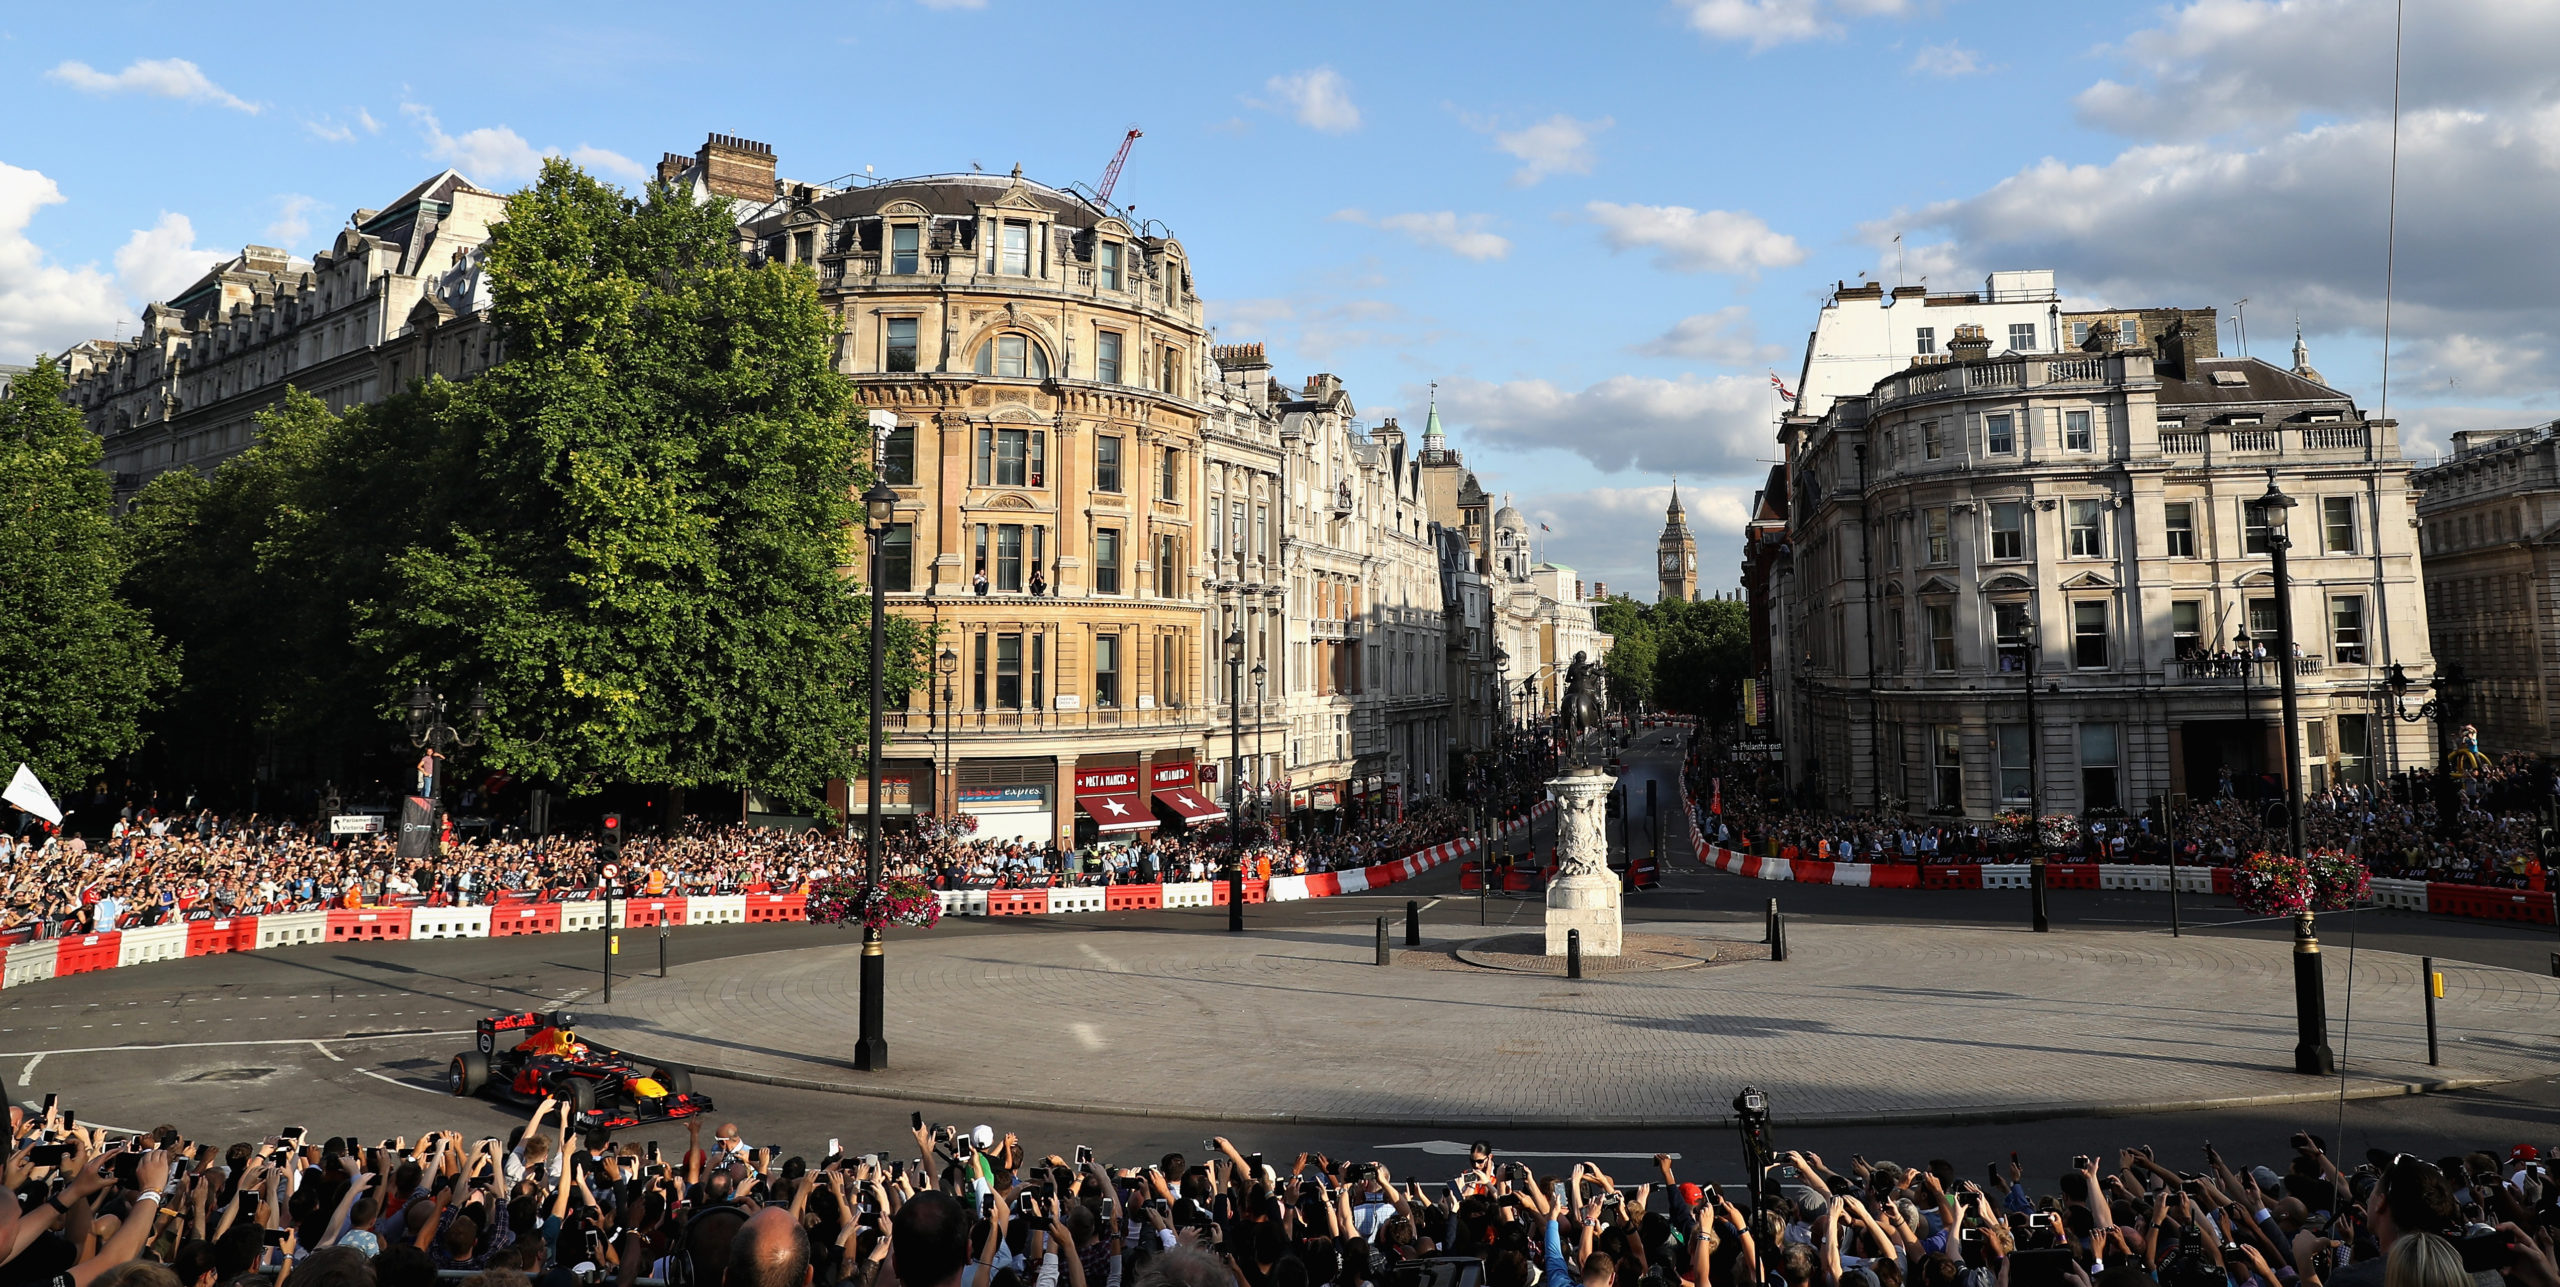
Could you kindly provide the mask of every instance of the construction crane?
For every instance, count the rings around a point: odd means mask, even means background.
[[[1134,142],[1142,136],[1142,131],[1133,127],[1128,130],[1116,153],[1108,165],[1097,187],[1097,200],[1102,203],[1108,202]]]

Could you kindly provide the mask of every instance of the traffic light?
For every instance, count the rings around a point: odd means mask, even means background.
[[[599,847],[600,855],[608,859],[618,858],[624,837],[622,814],[609,812],[603,815]]]

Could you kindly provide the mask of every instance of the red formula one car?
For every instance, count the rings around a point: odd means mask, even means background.
[[[456,1054],[449,1069],[449,1092],[458,1097],[483,1096],[532,1105],[549,1095],[571,1106],[577,1127],[615,1129],[697,1116],[714,1108],[710,1098],[692,1092],[689,1070],[664,1066],[643,1067],[633,1056],[577,1037],[575,1016],[565,1011],[547,1015],[531,1012],[482,1018],[477,1024],[477,1048]]]

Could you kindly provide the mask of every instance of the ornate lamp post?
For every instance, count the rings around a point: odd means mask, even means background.
[[[942,680],[939,697],[942,712],[943,770],[951,787],[943,811],[948,816],[957,817],[956,763],[951,759],[951,738],[958,717],[955,682],[960,660],[955,650],[946,645],[937,657],[936,666]]]
[[[2459,838],[2460,818],[2458,787],[2453,787],[2448,733],[2463,720],[2468,676],[2460,663],[2441,663],[2434,683],[2435,695],[2413,712],[2405,707],[2405,696],[2413,685],[2401,663],[2395,662],[2386,669],[2386,684],[2390,697],[2390,711],[2402,721],[2413,723],[2431,718],[2435,721],[2437,762],[2434,779],[2438,795],[2439,835],[2449,841]]]
[[[882,878],[883,834],[881,788],[882,708],[884,701],[884,639],[885,605],[880,588],[884,539],[894,520],[897,493],[884,482],[876,482],[862,497],[866,512],[870,562],[869,711],[867,832],[865,871],[867,897],[878,898]],[[883,932],[866,910],[860,962],[860,1027],[854,1062],[859,1071],[885,1071],[888,1065],[885,1035],[885,962]]]
[[[2298,502],[2280,490],[2270,469],[2268,491],[2255,502],[2262,513],[2273,563],[2278,641],[2276,653],[2285,758],[2286,820],[2289,851],[2298,862],[2306,858],[2302,816],[2300,736],[2289,569],[2289,512]],[[2325,990],[2313,911],[2306,908],[2296,920],[2294,959],[2298,1034],[2294,1060],[2297,1073],[2334,1075],[2334,1055],[2326,1040]]]
[[[425,680],[416,682],[408,701],[407,730],[412,746],[427,751],[416,793],[430,804],[430,814],[422,821],[429,828],[427,844],[431,854],[438,843],[437,811],[440,807],[443,759],[455,750],[479,743],[491,707],[482,685],[474,684],[465,712],[473,731],[467,736],[447,720],[448,699],[433,691]],[[388,855],[380,879],[379,899],[388,901],[389,859],[406,846],[395,845],[394,855]]]
[[[1263,729],[1267,667],[1263,662],[1257,661],[1250,671],[1256,695],[1256,742],[1257,780],[1253,796],[1256,830],[1264,839],[1268,840],[1266,820],[1269,809],[1268,776],[1263,760]],[[1239,790],[1243,786],[1240,775]]]
[[[1232,932],[1243,932],[1244,880],[1244,857],[1241,834],[1240,802],[1237,789],[1241,755],[1241,730],[1240,725],[1242,672],[1245,644],[1241,628],[1231,631],[1224,641],[1225,657],[1230,673],[1231,746],[1229,800],[1229,835],[1230,853],[1228,929]]]

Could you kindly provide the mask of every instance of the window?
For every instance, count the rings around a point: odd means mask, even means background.
[[[2164,521],[2168,556],[2175,558],[2192,558],[2196,556],[2196,534],[2194,528],[2194,505],[2190,502],[2172,502],[2164,505]]]
[[[1156,595],[1161,598],[1179,597],[1181,580],[1179,565],[1181,550],[1179,539],[1171,534],[1158,534],[1155,569],[1156,579]]]
[[[2084,810],[2108,810],[2120,808],[2118,728],[2111,724],[2083,724],[2079,729],[2081,790],[2081,805]]]
[[[2088,337],[2090,326],[2086,321],[2072,321],[2071,326],[2072,345],[2076,348],[2084,345]]]
[[[2074,410],[2064,412],[2064,446],[2067,451],[2087,451],[2092,449],[2091,412],[2084,410]]]
[[[2120,347],[2130,348],[2138,346],[2139,342],[2137,323],[2133,318],[2119,319],[2119,332],[2118,343]]]
[[[1961,729],[1954,725],[1932,725],[1932,755],[1934,802],[1937,806],[1960,808],[1964,804],[1961,759]]]
[[[2016,449],[2014,418],[2010,413],[1995,413],[1985,416],[1986,442],[1988,451],[1994,454],[2013,454]]]
[[[2024,674],[2028,669],[2029,627],[2027,606],[2022,602],[2004,602],[1993,604],[1993,618],[1998,672],[2005,674]]]
[[[1122,458],[1123,440],[1120,436],[1098,435],[1096,439],[1094,488],[1098,491],[1117,493],[1122,490]]]
[[[1924,355],[1937,353],[1937,346],[1933,327],[1920,327],[1915,332],[1916,352]]]
[[[1924,459],[1936,460],[1941,458],[1943,449],[1938,423],[1934,421],[1926,421],[1921,424]]]
[[[1999,759],[1999,788],[2001,800],[2005,802],[2024,802],[2030,800],[2033,789],[2032,751],[2028,725],[2020,724],[2004,724],[1996,727]]]
[[[2263,508],[2253,502],[2243,501],[2244,532],[2244,554],[2261,555],[2270,553],[2270,538]]]
[[[1046,704],[1045,646],[1046,634],[1035,634],[1030,637],[1031,653],[1031,680],[1029,704],[1034,710],[1044,708]]]
[[[794,234],[794,262],[806,264],[811,262],[814,257],[815,243],[815,233],[805,231]]]
[[[972,708],[983,709],[988,705],[989,653],[989,638],[984,632],[973,634],[973,656],[972,663],[973,693]]]
[[[979,486],[1037,487],[1045,485],[1045,431],[1008,428],[981,428],[978,432],[978,450],[974,481]]]
[[[1119,594],[1121,590],[1121,533],[1117,528],[1096,529],[1094,553],[1094,591],[1099,594]]]
[[[1120,333],[1104,330],[1097,333],[1096,379],[1104,383],[1117,384],[1122,382],[1122,348],[1123,338]]]
[[[2069,502],[2069,556],[2076,558],[2100,558],[2105,556],[2104,525],[2105,503],[2097,500],[2074,500]]]
[[[1124,289],[1123,278],[1123,264],[1124,246],[1115,242],[1104,242],[1099,245],[1097,255],[1101,284],[1104,288],[1116,291]]]
[[[2337,779],[2343,784],[2360,785],[2371,782],[2367,758],[2370,746],[2370,725],[2368,716],[2361,714],[2338,714]]]
[[[1005,524],[996,526],[994,587],[998,592],[1019,593],[1024,589],[1023,547],[1024,527],[1018,524]]]
[[[2201,646],[2201,605],[2198,600],[2172,601],[2171,615],[2173,650],[2176,657],[2183,659],[2192,656]]]
[[[1094,655],[1094,701],[1097,708],[1116,708],[1120,703],[1120,636],[1112,633],[1096,636]]]
[[[1908,667],[1906,623],[1902,609],[1897,607],[1888,611],[1888,631],[1891,645],[1892,673],[1904,673]]]
[[[1022,705],[1023,656],[1022,652],[1023,636],[1017,632],[996,635],[995,704],[999,709],[1019,709]]]
[[[915,372],[918,368],[918,319],[911,317],[893,317],[887,319],[883,368],[889,372]]]
[[[2024,558],[2024,519],[2025,507],[2023,502],[1992,502],[1990,506],[1990,557],[1995,560],[2015,560]]]
[[[2255,642],[2264,645],[2270,656],[2274,652],[2279,634],[2276,599],[2268,598],[2249,599],[2247,606],[2247,626]]]
[[[1157,704],[1162,707],[1178,707],[1180,703],[1179,680],[1179,652],[1175,644],[1176,635],[1164,634],[1157,638],[1156,694]]]
[[[2015,323],[2008,326],[2009,349],[2019,352],[2032,352],[2037,350],[2037,326],[2032,323]]]
[[[980,348],[975,365],[978,374],[1009,378],[1048,378],[1051,369],[1044,349],[1024,335],[1009,334],[996,337]]]
[[[920,226],[912,224],[894,226],[891,231],[891,274],[911,275],[919,272]]]
[[[1160,456],[1159,499],[1176,502],[1180,496],[1181,465],[1179,448],[1163,448]]]
[[[1931,669],[1937,672],[1951,672],[1956,668],[1957,658],[1955,639],[1954,611],[1952,605],[1929,605],[1926,610],[1930,641]]]
[[[911,485],[914,481],[915,427],[903,424],[886,432],[882,445],[881,481],[896,485]]]
[[[1027,276],[1030,272],[1030,225],[1019,221],[1005,221],[1000,228],[1000,256],[998,270],[1000,274]]]
[[[913,524],[897,523],[888,528],[881,537],[880,556],[879,589],[894,592],[912,591],[913,567]]]
[[[1932,564],[1947,564],[1953,561],[1951,536],[1949,528],[1948,510],[1941,508],[1924,510],[1924,522],[1926,534],[1928,562]]]
[[[1167,345],[1160,350],[1157,371],[1159,392],[1178,395],[1181,391],[1179,382],[1180,364],[1180,351]]]
[[[2353,497],[2323,497],[2320,503],[2322,522],[2324,552],[2332,554],[2353,554],[2357,552],[2357,527],[2355,519],[2356,502]]]
[[[2073,664],[2080,669],[2104,668],[2108,663],[2108,604],[2102,600],[2076,602],[2072,604],[2073,646]]]
[[[2338,596],[2330,600],[2331,624],[2331,646],[2334,661],[2345,664],[2363,664],[2366,659],[2365,599],[2361,596]]]

